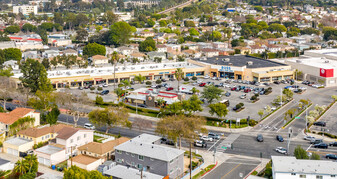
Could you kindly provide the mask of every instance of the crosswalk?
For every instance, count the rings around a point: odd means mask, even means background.
[[[218,146],[216,146],[216,152],[225,152],[226,150],[226,149],[231,147],[232,143],[234,143],[234,141],[240,137],[240,134],[230,134],[227,138],[218,144]]]

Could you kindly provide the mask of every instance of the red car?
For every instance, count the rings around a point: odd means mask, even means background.
[[[173,87],[170,87],[166,88],[166,91],[170,91],[174,89]]]
[[[232,90],[230,91],[234,91],[238,88],[234,87],[230,89]]]
[[[246,93],[251,92],[251,89],[247,88],[243,91]]]
[[[200,87],[204,87],[206,84],[207,83],[203,83],[199,84]]]

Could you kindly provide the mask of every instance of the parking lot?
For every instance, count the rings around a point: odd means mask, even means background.
[[[200,83],[212,83],[217,86],[222,83],[224,87],[220,86],[218,87],[224,90],[224,92],[220,100],[228,99],[230,104],[229,107],[229,114],[226,116],[230,119],[247,118],[249,115],[251,119],[257,120],[261,118],[258,114],[258,110],[262,109],[268,105],[272,107],[272,101],[279,95],[280,95],[285,86],[289,86],[289,83],[285,84],[282,83],[278,84],[271,83],[267,86],[263,84],[257,85],[247,84],[238,82],[233,80],[232,79],[230,83],[226,83],[231,80],[219,80],[199,78],[195,81],[191,80],[187,82],[183,80],[179,83],[180,88],[190,89],[194,87],[200,91],[199,96],[201,99],[201,93],[204,88],[199,86]],[[260,95],[258,102],[252,103],[250,99],[254,94],[254,88],[262,88],[266,89],[271,86],[273,92],[268,95]],[[110,83],[108,87],[103,87],[103,90],[109,90],[110,93],[102,96],[104,101],[108,102],[117,100],[117,96],[113,93],[114,89],[114,85]],[[76,93],[78,94],[84,91],[88,93],[89,98],[94,100],[100,93],[96,88],[95,90],[85,89],[82,90],[78,89],[72,89],[72,93]],[[172,81],[168,80],[161,83],[161,85],[166,84],[173,88],[172,92],[177,92],[178,86],[178,81]],[[134,89],[145,88],[151,88],[149,87],[157,84],[154,82],[149,86],[144,83],[140,84],[137,83],[130,86]],[[203,111],[198,114],[205,116],[210,116],[208,106],[209,105],[206,101],[203,105]],[[240,86],[245,86],[245,88],[249,88],[253,89],[251,92],[245,93],[244,90],[236,91],[230,91],[234,87],[238,87]],[[236,112],[233,110],[234,106],[239,103],[243,103],[245,108],[245,109],[239,112]],[[308,88],[308,91],[315,91],[319,90],[302,84],[295,84],[300,87],[304,87]],[[230,93],[230,96],[225,96],[226,91]],[[186,100],[192,95],[186,94]],[[246,93],[246,97],[242,99],[240,97]],[[162,86],[159,90],[166,90]],[[116,83],[116,87],[118,86]]]
[[[331,107],[327,112],[319,121],[327,123],[325,127],[321,126],[317,126],[313,125],[310,129],[313,131],[320,131],[328,133],[335,135],[337,135],[337,120],[336,122],[337,116],[337,105],[335,105]]]

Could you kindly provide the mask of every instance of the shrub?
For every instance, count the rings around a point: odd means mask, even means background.
[[[184,81],[189,81],[189,79],[190,78],[186,77],[185,76]]]
[[[258,124],[258,122],[254,120],[249,120],[249,126],[254,126]]]
[[[104,89],[102,87],[98,87],[97,89],[98,91],[102,91]]]
[[[159,78],[157,81],[156,79],[156,84],[161,84],[162,82]]]
[[[95,103],[100,105],[104,104],[103,98],[100,96],[96,96],[96,98]]]
[[[255,95],[251,97],[250,100],[254,101],[255,99],[256,101],[257,97]]]
[[[243,103],[239,103],[242,108],[244,105]]]
[[[93,90],[91,91],[95,90],[95,87],[92,86],[91,88],[90,86],[90,90]]]
[[[196,81],[198,79],[196,78],[198,77],[194,76],[193,75],[192,80]]]
[[[250,174],[253,175],[257,175],[259,173],[256,171],[254,171]]]
[[[240,109],[241,107],[240,103],[239,105],[238,103],[236,106],[236,109]]]
[[[151,85],[153,83],[150,81],[146,81],[146,85]]]
[[[253,95],[256,97],[257,97],[260,95],[258,94]]]

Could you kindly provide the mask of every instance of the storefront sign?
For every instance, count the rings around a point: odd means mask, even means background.
[[[91,78],[87,78],[89,79],[84,79],[84,81],[92,81],[94,79]]]
[[[226,72],[234,72],[231,68],[230,66],[222,66],[219,70],[219,71]]]
[[[334,72],[333,69],[326,69],[320,68],[320,76],[323,77],[333,77]]]
[[[154,73],[149,73],[149,75],[154,75]]]

